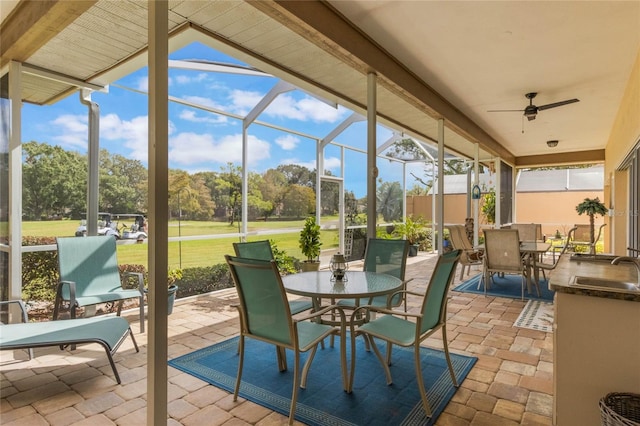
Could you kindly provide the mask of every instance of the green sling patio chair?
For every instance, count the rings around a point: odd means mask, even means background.
[[[240,304],[236,306],[240,316],[239,356],[238,371],[233,400],[237,401],[242,376],[245,345],[245,336],[275,345],[279,356],[279,370],[286,369],[286,348],[294,352],[294,362],[293,385],[289,418],[289,424],[293,424],[299,387],[305,388],[307,375],[319,343],[329,335],[340,333],[343,346],[345,333],[345,313],[335,305],[326,307],[316,312],[294,319],[291,314],[285,290],[275,261],[242,258],[225,255],[238,293]],[[340,328],[321,323],[322,315],[337,311],[340,317]],[[341,350],[341,358],[343,384],[347,390],[346,354]],[[310,351],[301,373],[300,368],[300,353]]]
[[[363,311],[368,315],[373,312],[382,314],[375,319],[365,323],[357,328],[351,326],[351,336],[352,342],[350,378],[349,383],[353,385],[355,365],[355,340],[357,335],[362,334],[371,344],[377,357],[384,368],[387,384],[393,384],[390,369],[393,344],[405,347],[413,347],[414,353],[416,377],[424,409],[427,416],[431,417],[431,411],[426,394],[420,361],[420,343],[437,331],[441,329],[444,351],[448,367],[454,386],[458,386],[449,353],[446,329],[448,291],[455,274],[456,269],[462,250],[454,250],[439,257],[424,294],[405,290],[400,290],[407,295],[414,295],[422,298],[422,304],[419,313],[411,313],[371,306],[358,307],[352,314],[352,320]],[[384,359],[374,339],[374,337],[383,340],[387,343],[386,357]]]
[[[22,301],[0,301],[0,306],[14,303],[19,304],[22,314],[23,323],[4,324],[0,326],[0,350],[7,350],[28,349],[29,359],[33,359],[33,348],[54,346],[58,346],[62,349],[66,346],[74,346],[78,344],[93,343],[99,344],[104,348],[115,377],[117,383],[121,385],[121,380],[112,357],[128,335],[132,338],[136,353],[139,349],[126,319],[120,317],[104,316],[84,319],[75,319],[60,321],[28,322],[26,310]]]
[[[138,282],[138,289],[126,289],[122,288],[116,253],[116,243],[115,238],[104,236],[91,236],[89,237],[79,237],[57,238],[58,258],[60,281],[57,288],[53,317],[54,321],[58,318],[62,303],[69,303],[71,319],[76,318],[76,312],[77,308],[103,303],[118,302],[117,315],[120,316],[123,301],[129,299],[139,299],[140,332],[144,332],[144,281],[141,273],[126,273],[126,275],[136,277]]]
[[[382,239],[372,238],[368,240],[365,252],[363,271],[366,271],[387,274],[396,277],[403,281],[403,291],[410,280],[405,280],[406,265],[409,248],[409,243],[407,240],[393,239]],[[389,296],[379,296],[371,298],[368,300],[342,299],[337,303],[341,306],[348,307],[354,307],[359,304],[365,304],[384,307],[396,307],[401,306],[405,301],[405,311],[406,309],[406,302],[401,292],[397,292]]]
[[[270,242],[267,240],[262,240],[260,241],[233,243],[234,250],[237,257],[265,260],[274,260],[274,257]],[[295,300],[289,301],[290,310],[293,315],[312,309],[313,307],[311,300]]]

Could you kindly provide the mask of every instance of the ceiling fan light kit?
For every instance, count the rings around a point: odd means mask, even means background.
[[[547,143],[548,147],[553,148],[557,146],[559,141],[557,140],[549,140],[545,143]]]

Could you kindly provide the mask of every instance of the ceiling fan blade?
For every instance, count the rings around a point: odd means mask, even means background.
[[[569,99],[571,100],[567,100],[549,104],[540,106],[537,107],[539,111],[561,106],[566,105],[577,102],[579,102],[579,99]]]
[[[522,112],[525,110],[520,109],[518,110],[489,110],[486,112]]]

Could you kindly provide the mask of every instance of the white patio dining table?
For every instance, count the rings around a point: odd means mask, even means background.
[[[346,271],[346,280],[338,281],[332,281],[332,273],[328,271],[313,271],[287,275],[282,277],[283,284],[287,293],[303,296],[312,298],[314,309],[319,309],[322,304],[322,299],[353,299],[366,301],[372,297],[390,294],[402,288],[402,281],[394,276],[366,271]],[[346,363],[346,345],[345,336],[341,336],[341,359]],[[351,388],[347,377],[343,377],[343,382],[346,390]]]

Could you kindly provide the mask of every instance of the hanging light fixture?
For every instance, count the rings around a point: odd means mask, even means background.
[[[345,258],[343,254],[337,253],[332,256],[330,263],[330,269],[332,273],[331,277],[331,281],[340,281],[342,282],[347,281],[346,272],[348,269],[348,265]]]

